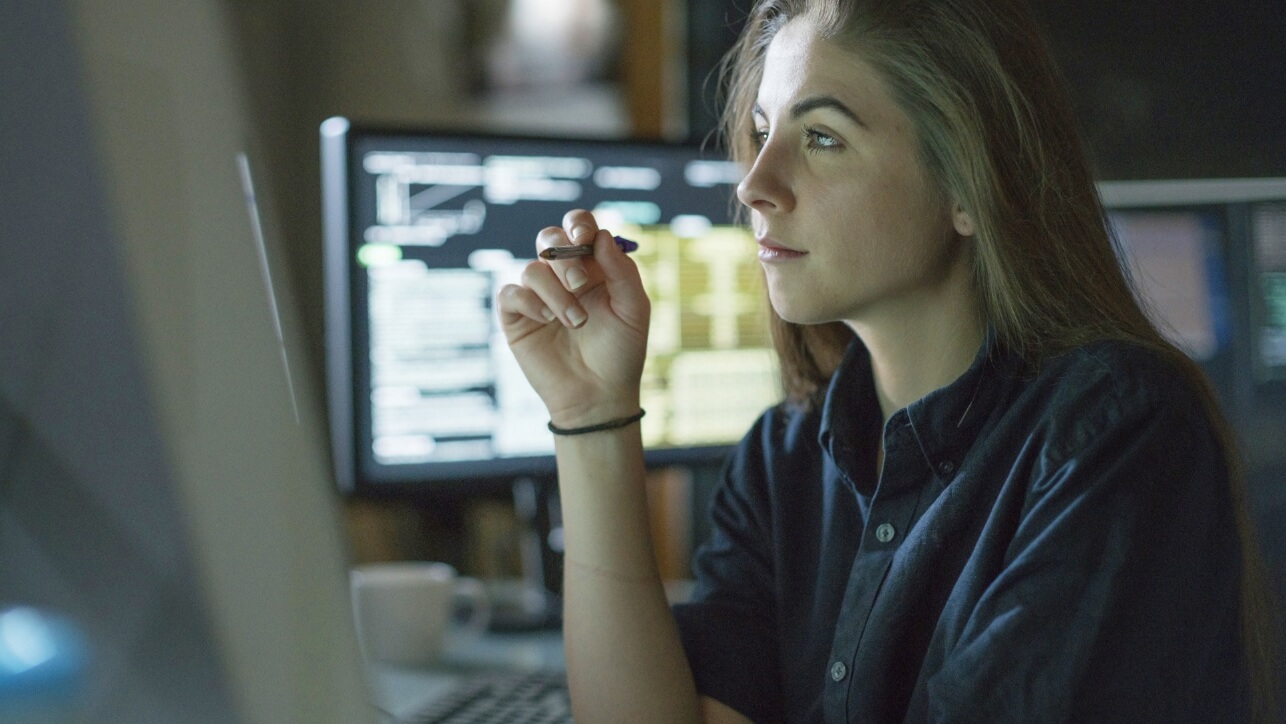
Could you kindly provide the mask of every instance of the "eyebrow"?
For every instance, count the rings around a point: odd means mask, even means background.
[[[790,115],[792,119],[796,119],[811,111],[821,109],[830,109],[838,112],[864,128],[868,125],[858,117],[849,107],[833,96],[827,95],[816,95],[802,99],[791,106]],[[767,118],[766,114],[758,103],[755,103],[752,109],[752,114]]]

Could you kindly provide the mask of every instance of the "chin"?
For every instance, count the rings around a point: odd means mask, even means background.
[[[806,293],[799,295],[786,295],[770,289],[769,300],[773,310],[781,319],[789,323],[801,325],[815,325],[841,322],[862,317],[863,307],[859,306],[834,304],[834,300],[829,304],[817,299],[815,294]]]
[[[773,311],[783,320],[790,323],[803,325],[824,323],[831,320],[818,313],[820,310],[787,298],[783,295],[775,294],[770,291],[769,298]]]

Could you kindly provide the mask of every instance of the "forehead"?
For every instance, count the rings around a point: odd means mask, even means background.
[[[865,117],[895,112],[892,100],[876,70],[857,54],[820,36],[813,21],[807,18],[795,18],[786,23],[775,35],[767,49],[757,100],[760,108],[771,115],[784,110],[794,101],[813,95],[832,95],[844,102]]]

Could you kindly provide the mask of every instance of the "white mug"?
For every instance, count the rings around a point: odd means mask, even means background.
[[[445,563],[412,561],[368,564],[356,566],[350,572],[351,594],[359,645],[367,662],[404,666],[425,666],[433,663],[441,653],[458,606],[463,602],[470,608],[469,618],[462,627],[455,627],[451,633],[473,636],[484,632],[490,619],[490,605],[485,589],[478,580],[458,575],[453,567]]]

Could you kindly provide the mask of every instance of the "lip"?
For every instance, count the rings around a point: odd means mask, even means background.
[[[765,237],[757,240],[759,246],[758,259],[763,262],[784,262],[801,258],[807,255],[807,252],[796,250],[785,246],[773,239]]]

